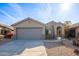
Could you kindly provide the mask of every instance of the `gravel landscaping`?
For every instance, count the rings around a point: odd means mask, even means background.
[[[76,56],[76,54],[74,52],[74,48],[69,47],[71,46],[66,45],[62,45],[61,42],[44,42],[45,48],[46,46],[46,51],[48,56]],[[67,44],[68,44],[68,43],[67,42]]]

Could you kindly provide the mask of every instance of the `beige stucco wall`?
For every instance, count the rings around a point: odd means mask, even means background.
[[[47,29],[51,30],[52,33],[53,29],[52,31],[52,25],[54,28],[54,33],[56,36],[57,32],[56,34],[57,30],[57,26],[58,28],[60,26],[62,29],[62,33],[64,36],[64,28],[63,24],[54,22],[49,22],[51,23],[47,23],[46,26]]]
[[[15,27],[43,27],[43,25],[39,23],[32,20],[27,20],[27,21],[20,23],[14,26]]]
[[[14,35],[16,35],[16,28],[21,27],[42,27],[42,33],[44,38],[45,36],[45,25],[40,23],[36,21],[30,20],[26,20],[28,21],[22,22],[12,27],[14,27],[15,28]]]
[[[52,33],[52,27],[56,28],[55,27],[56,23],[54,22],[50,22],[46,24],[46,27],[49,31],[50,29]],[[55,30],[55,29],[54,28],[54,30]]]

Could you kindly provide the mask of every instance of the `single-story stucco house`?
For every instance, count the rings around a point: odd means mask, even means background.
[[[58,22],[59,23],[55,22],[52,21],[46,24],[44,24],[36,20],[29,17],[25,19],[16,23],[12,24],[12,26],[13,26],[15,30],[14,31],[14,35],[15,39],[45,39],[46,35],[46,29],[49,30],[47,31],[51,33],[51,39],[55,39],[54,38],[56,39],[56,37],[61,36],[61,37],[64,36],[64,27],[62,23]]]
[[[69,29],[70,35],[70,37],[74,37],[73,38],[77,37],[78,34],[79,36],[79,23],[75,23],[77,24],[72,24]]]
[[[37,40],[42,39],[46,38],[45,37],[45,24],[42,23],[33,19],[29,17],[25,19],[14,24],[11,25],[13,26],[15,30],[14,31],[14,35],[16,39],[39,39]]]

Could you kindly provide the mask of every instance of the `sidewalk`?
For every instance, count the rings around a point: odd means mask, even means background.
[[[26,49],[19,55],[24,56],[47,56],[46,51],[44,46],[40,46],[38,47],[27,49]]]

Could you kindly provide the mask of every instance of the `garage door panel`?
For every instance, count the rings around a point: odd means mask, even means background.
[[[42,39],[42,28],[19,28],[21,29],[17,29],[17,38],[20,39]]]

